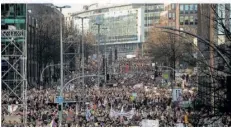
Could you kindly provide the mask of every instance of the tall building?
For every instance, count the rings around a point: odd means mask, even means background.
[[[58,51],[54,49],[59,47],[59,31],[59,18],[61,13],[55,8],[51,8],[51,4],[2,4],[1,6],[2,16],[2,20],[1,25],[2,31],[11,31],[26,30],[25,37],[25,46],[23,47],[19,43],[24,40],[18,37],[14,39],[14,40],[17,45],[13,45],[9,47],[7,45],[8,40],[2,37],[2,57],[7,60],[12,61],[11,65],[7,64],[3,59],[2,61],[4,64],[3,71],[7,71],[4,69],[9,69],[10,66],[15,66],[15,72],[11,71],[4,75],[9,77],[5,79],[16,79],[20,77],[19,73],[25,73],[29,85],[37,85],[40,80],[40,76],[42,71],[45,67],[47,65],[54,63],[58,63],[60,57],[54,57],[53,53],[57,53]],[[22,60],[18,61],[16,57],[12,58],[12,55],[18,56],[19,52],[24,52],[26,55],[26,59],[27,67],[23,66]],[[50,80],[54,74],[54,69],[52,72],[52,68],[48,68],[44,73],[46,77]],[[14,69],[13,67],[10,70]]]
[[[158,21],[159,17],[160,17],[160,13],[163,9],[163,4],[126,4],[124,5],[117,5],[92,9],[85,10],[81,12],[71,14],[73,15],[74,21],[74,25],[81,29],[81,19],[77,19],[77,17],[87,17],[84,20],[84,26],[85,32],[90,32],[94,34],[97,40],[98,39],[97,34],[98,36],[98,29],[96,23],[96,19],[101,20],[100,33],[100,45],[103,46],[105,42],[108,52],[111,49],[117,49],[118,53],[118,57],[124,57],[129,54],[134,54],[137,49],[142,49],[142,43],[144,42],[147,35],[148,28],[152,25],[153,21]]]
[[[60,21],[59,19],[61,15],[63,19],[65,17],[56,8],[52,8],[53,4],[27,4],[27,26],[28,54],[28,68],[27,72],[28,76],[28,83],[30,84],[34,84],[39,82],[40,80],[40,76],[44,68],[48,65],[57,64],[60,60],[58,55],[60,54],[56,51],[59,49],[59,39],[60,35],[59,34],[60,30],[59,25]],[[58,71],[55,70],[59,68],[57,67],[53,66],[46,69],[42,75],[44,76],[44,77],[43,81],[46,82],[51,81],[53,77],[57,77]],[[55,55],[53,54],[58,53]]]
[[[207,106],[209,110],[214,111],[218,110],[223,112],[227,97],[230,97],[230,91],[228,91],[227,79],[229,76],[224,72],[230,72],[223,58],[218,54],[218,50],[208,46],[213,45],[224,50],[220,51],[226,60],[230,63],[230,39],[227,39],[230,33],[230,4],[199,4],[198,11],[198,25],[197,34],[203,39],[209,42],[209,45],[206,45],[202,40],[198,40],[198,47],[203,55],[203,59],[207,64],[207,65],[200,63],[198,65],[200,70],[199,75],[199,93],[200,99],[203,105]],[[224,27],[228,31],[224,32]],[[208,64],[211,68],[208,68]],[[227,52],[223,51],[227,50]]]
[[[164,11],[161,12],[160,17],[160,22],[159,22],[162,27],[166,27],[166,26],[180,30],[183,30],[191,33],[196,34],[197,30],[197,7],[199,5],[195,4],[183,4],[175,3],[172,3],[168,4],[164,4]],[[181,36],[173,36],[178,39],[182,37],[183,35],[186,39],[187,37],[187,41],[193,43],[195,38],[194,38],[191,36],[186,36],[186,34],[184,33],[180,33],[177,31],[170,31]],[[185,62],[183,58],[178,58],[180,59],[176,60],[176,67],[183,68],[179,66],[181,65],[184,67],[188,67],[189,65],[189,64]],[[189,51],[194,51],[193,48],[194,47],[190,47],[191,50]],[[189,53],[189,56],[191,56],[191,53]],[[186,52],[185,54],[187,54]]]
[[[71,14],[72,13],[68,13],[68,14],[64,16],[64,23],[67,28],[71,28],[73,25],[73,20]]]

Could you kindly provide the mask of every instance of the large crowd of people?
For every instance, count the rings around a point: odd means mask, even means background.
[[[196,94],[196,90],[190,87],[187,87],[182,91],[181,98],[174,103],[172,99],[172,92],[173,86],[161,86],[157,78],[153,78],[149,73],[135,73],[131,75],[128,74],[115,77],[109,82],[114,84],[111,87],[106,85],[101,87],[95,85],[96,80],[92,80],[91,78],[86,78],[85,84],[88,86],[82,86],[79,82],[73,83],[68,88],[64,90],[64,99],[62,118],[62,126],[67,127],[119,127],[142,126],[142,120],[158,120],[160,127],[175,127],[181,124],[184,126],[193,126],[192,118],[195,112],[193,111],[192,107],[182,107],[181,102],[184,101],[194,101]],[[26,127],[46,127],[50,126],[52,127],[59,126],[59,106],[56,101],[56,98],[59,94],[59,90],[58,85],[46,88],[42,86],[36,88],[32,88],[27,91],[27,120]],[[26,126],[23,123],[23,109],[18,105],[23,103],[16,97],[2,97],[2,127],[13,127],[15,126],[20,127]],[[231,118],[227,116],[215,126],[230,126]],[[6,108],[10,105],[19,106],[17,109],[11,112]],[[19,120],[10,120],[9,117],[19,117]],[[119,113],[128,113],[129,116],[118,115]],[[2,95],[6,94],[7,92],[3,90]],[[137,84],[142,85],[136,88],[135,87]]]

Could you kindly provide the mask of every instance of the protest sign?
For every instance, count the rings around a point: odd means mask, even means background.
[[[159,127],[159,120],[150,120],[144,119],[146,120],[142,120],[141,125],[143,127]]]
[[[10,123],[16,122],[17,123],[21,123],[21,116],[17,116],[16,115],[12,116],[5,116],[4,119],[4,123],[9,123],[12,122]]]
[[[173,101],[177,101],[182,93],[182,89],[178,88],[174,88],[176,89],[173,89],[172,94],[172,99]]]
[[[18,106],[19,105],[8,105],[8,112],[11,113],[15,112],[17,110]]]

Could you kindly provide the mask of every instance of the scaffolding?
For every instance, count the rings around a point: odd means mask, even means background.
[[[2,104],[2,112],[4,112],[8,113],[9,98],[17,99],[18,103],[12,103],[18,105],[18,112],[22,114],[22,118],[24,126],[26,126],[27,120],[27,79],[26,75],[27,71],[27,53],[26,30],[2,30],[1,33],[1,42],[2,48],[1,53],[2,61],[4,61],[5,62],[7,66],[6,70],[2,71],[2,100],[6,100],[5,105],[3,101]]]
[[[73,78],[73,74],[74,72],[72,71],[75,71],[76,74],[80,69],[79,69],[80,64],[79,60],[80,56],[79,52],[80,50],[80,45],[76,42],[78,39],[76,37],[70,36],[64,40],[64,54],[63,52],[64,60],[65,64],[66,62],[66,67],[64,67],[66,72],[65,72],[64,76],[66,73],[69,77],[72,76]],[[66,76],[63,78],[69,78],[64,81],[66,82],[70,79],[72,79]]]

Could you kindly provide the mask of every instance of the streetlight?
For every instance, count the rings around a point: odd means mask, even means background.
[[[62,34],[62,17],[60,13],[60,68],[61,66],[60,71],[60,81],[61,85],[60,83],[60,88],[63,88],[63,74],[64,76],[63,71],[63,49]],[[62,118],[63,106],[63,102],[61,105],[61,111],[59,111],[59,126],[63,125],[62,124]],[[62,9],[65,8],[71,8],[71,6],[67,5],[63,6],[55,6],[55,8],[59,8],[61,13],[62,13]],[[64,96],[63,95],[63,91],[64,90],[60,89],[60,97]]]
[[[106,40],[104,40],[104,60],[105,58],[104,65],[104,71],[105,69],[104,73],[105,77],[104,76],[105,81],[104,79],[106,85],[107,81],[107,74],[106,69],[107,71],[107,65],[108,57],[106,57]],[[101,29],[106,29],[108,32],[108,28],[103,28]]]
[[[81,64],[82,62],[81,66],[82,64],[82,76],[84,76],[84,59],[85,61],[84,54],[84,40],[83,42],[84,38],[84,34],[83,23],[84,19],[88,18],[86,17],[77,17],[75,18],[81,19],[82,23],[82,42],[81,40],[82,44],[82,59]],[[84,79],[85,81],[84,77],[82,77],[83,81],[83,88],[84,86],[84,81],[85,83]]]
[[[42,71],[40,75],[40,82],[43,82],[43,74],[46,69],[53,66],[59,66],[61,64],[50,64],[52,65],[47,65]],[[66,65],[68,64],[63,64]],[[71,73],[70,70],[69,72]],[[68,71],[67,69],[66,71]]]
[[[100,62],[99,58],[99,54],[100,40],[100,28],[101,24],[102,24],[100,20],[101,19],[98,15],[96,18],[96,24],[98,27],[98,46],[97,53],[98,59],[97,57],[98,61],[97,59],[98,63],[98,73],[97,71],[98,77],[98,82],[97,80],[98,83],[98,87],[100,83],[100,77],[99,79],[100,73],[100,71],[99,60]]]

